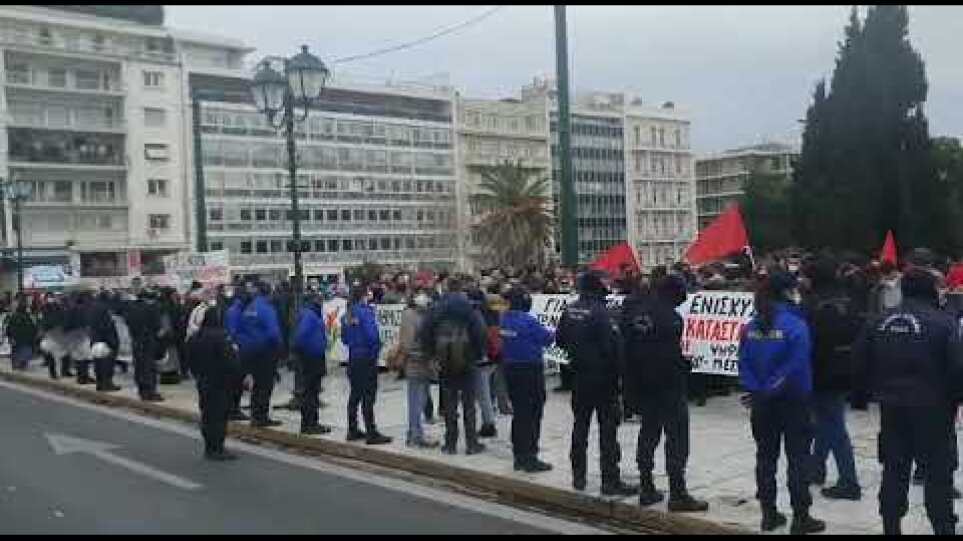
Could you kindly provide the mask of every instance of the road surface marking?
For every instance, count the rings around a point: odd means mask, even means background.
[[[145,464],[113,454],[111,450],[119,448],[120,446],[108,443],[68,436],[61,434],[45,434],[56,455],[60,456],[70,454],[78,453],[91,455],[106,462],[122,467],[139,474],[185,490],[196,490],[202,488],[202,485],[181,477],[164,472]]]
[[[612,535],[610,531],[582,523],[519,509],[510,506],[393,478],[379,476],[324,462],[319,459],[308,458],[230,439],[232,449],[290,465],[304,468],[374,486],[409,494],[472,512],[483,514],[564,535]],[[203,439],[198,430],[183,423],[147,417],[124,410],[114,409],[65,396],[7,382],[0,380],[0,388],[5,388],[47,400],[57,402],[172,433],[196,440]]]

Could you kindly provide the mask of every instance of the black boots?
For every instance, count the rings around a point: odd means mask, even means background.
[[[639,499],[640,506],[644,507],[656,504],[664,500],[664,494],[656,489],[651,475],[643,475],[641,481]]]
[[[669,512],[703,512],[707,511],[709,507],[708,502],[695,499],[687,492],[671,493],[668,505]]]
[[[807,511],[795,512],[789,532],[793,535],[803,535],[821,532],[825,530],[826,526],[825,522],[812,518]]]
[[[783,526],[787,523],[787,519],[785,515],[781,513],[780,514],[774,506],[770,508],[764,508],[761,523],[761,531],[765,532],[769,532]]]
[[[884,535],[890,536],[897,535],[901,535],[901,517],[895,517],[891,518],[887,517],[883,517],[883,523]]]
[[[614,496],[623,497],[635,495],[639,493],[639,486],[629,485],[620,480],[616,480],[616,481],[608,483],[603,482],[601,490],[602,495],[607,496]]]

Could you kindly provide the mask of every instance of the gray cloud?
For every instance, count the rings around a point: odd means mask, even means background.
[[[637,93],[653,105],[670,99],[693,113],[693,143],[698,151],[713,151],[755,142],[764,137],[784,139],[797,135],[814,83],[831,72],[836,48],[850,9],[845,6],[572,6],[568,11],[572,75],[577,89],[624,90]],[[487,6],[199,6],[167,6],[167,25],[238,37],[258,49],[257,54],[292,54],[303,41],[329,61],[421,37],[485,11]],[[498,98],[513,95],[536,74],[554,74],[554,20],[551,6],[508,6],[478,24],[415,48],[336,67],[340,70],[368,77],[414,79],[448,71],[452,83],[469,96]],[[956,59],[963,6],[912,6],[909,36],[926,61],[930,90],[927,108],[933,134],[963,135],[963,64]]]

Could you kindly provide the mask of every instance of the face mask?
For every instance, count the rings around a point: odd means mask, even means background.
[[[802,301],[802,297],[798,289],[794,289],[787,293],[788,300],[794,304],[799,305]]]
[[[420,294],[416,296],[415,295],[414,299],[414,304],[418,307],[423,308],[428,306],[430,300],[428,296],[424,294]]]

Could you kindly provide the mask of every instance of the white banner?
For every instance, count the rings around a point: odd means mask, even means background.
[[[164,263],[166,271],[173,281],[183,287],[189,286],[191,282],[197,281],[208,287],[230,284],[230,263],[228,250],[200,253],[179,253],[164,257]]]
[[[345,313],[347,306],[346,300],[342,298],[336,298],[324,303],[325,322],[328,341],[327,360],[344,364],[348,359],[348,349],[341,341],[341,318]],[[379,365],[386,366],[386,356],[397,343],[401,320],[401,316],[407,305],[401,304],[389,304],[387,305],[375,305],[375,310],[382,346],[379,358]]]

